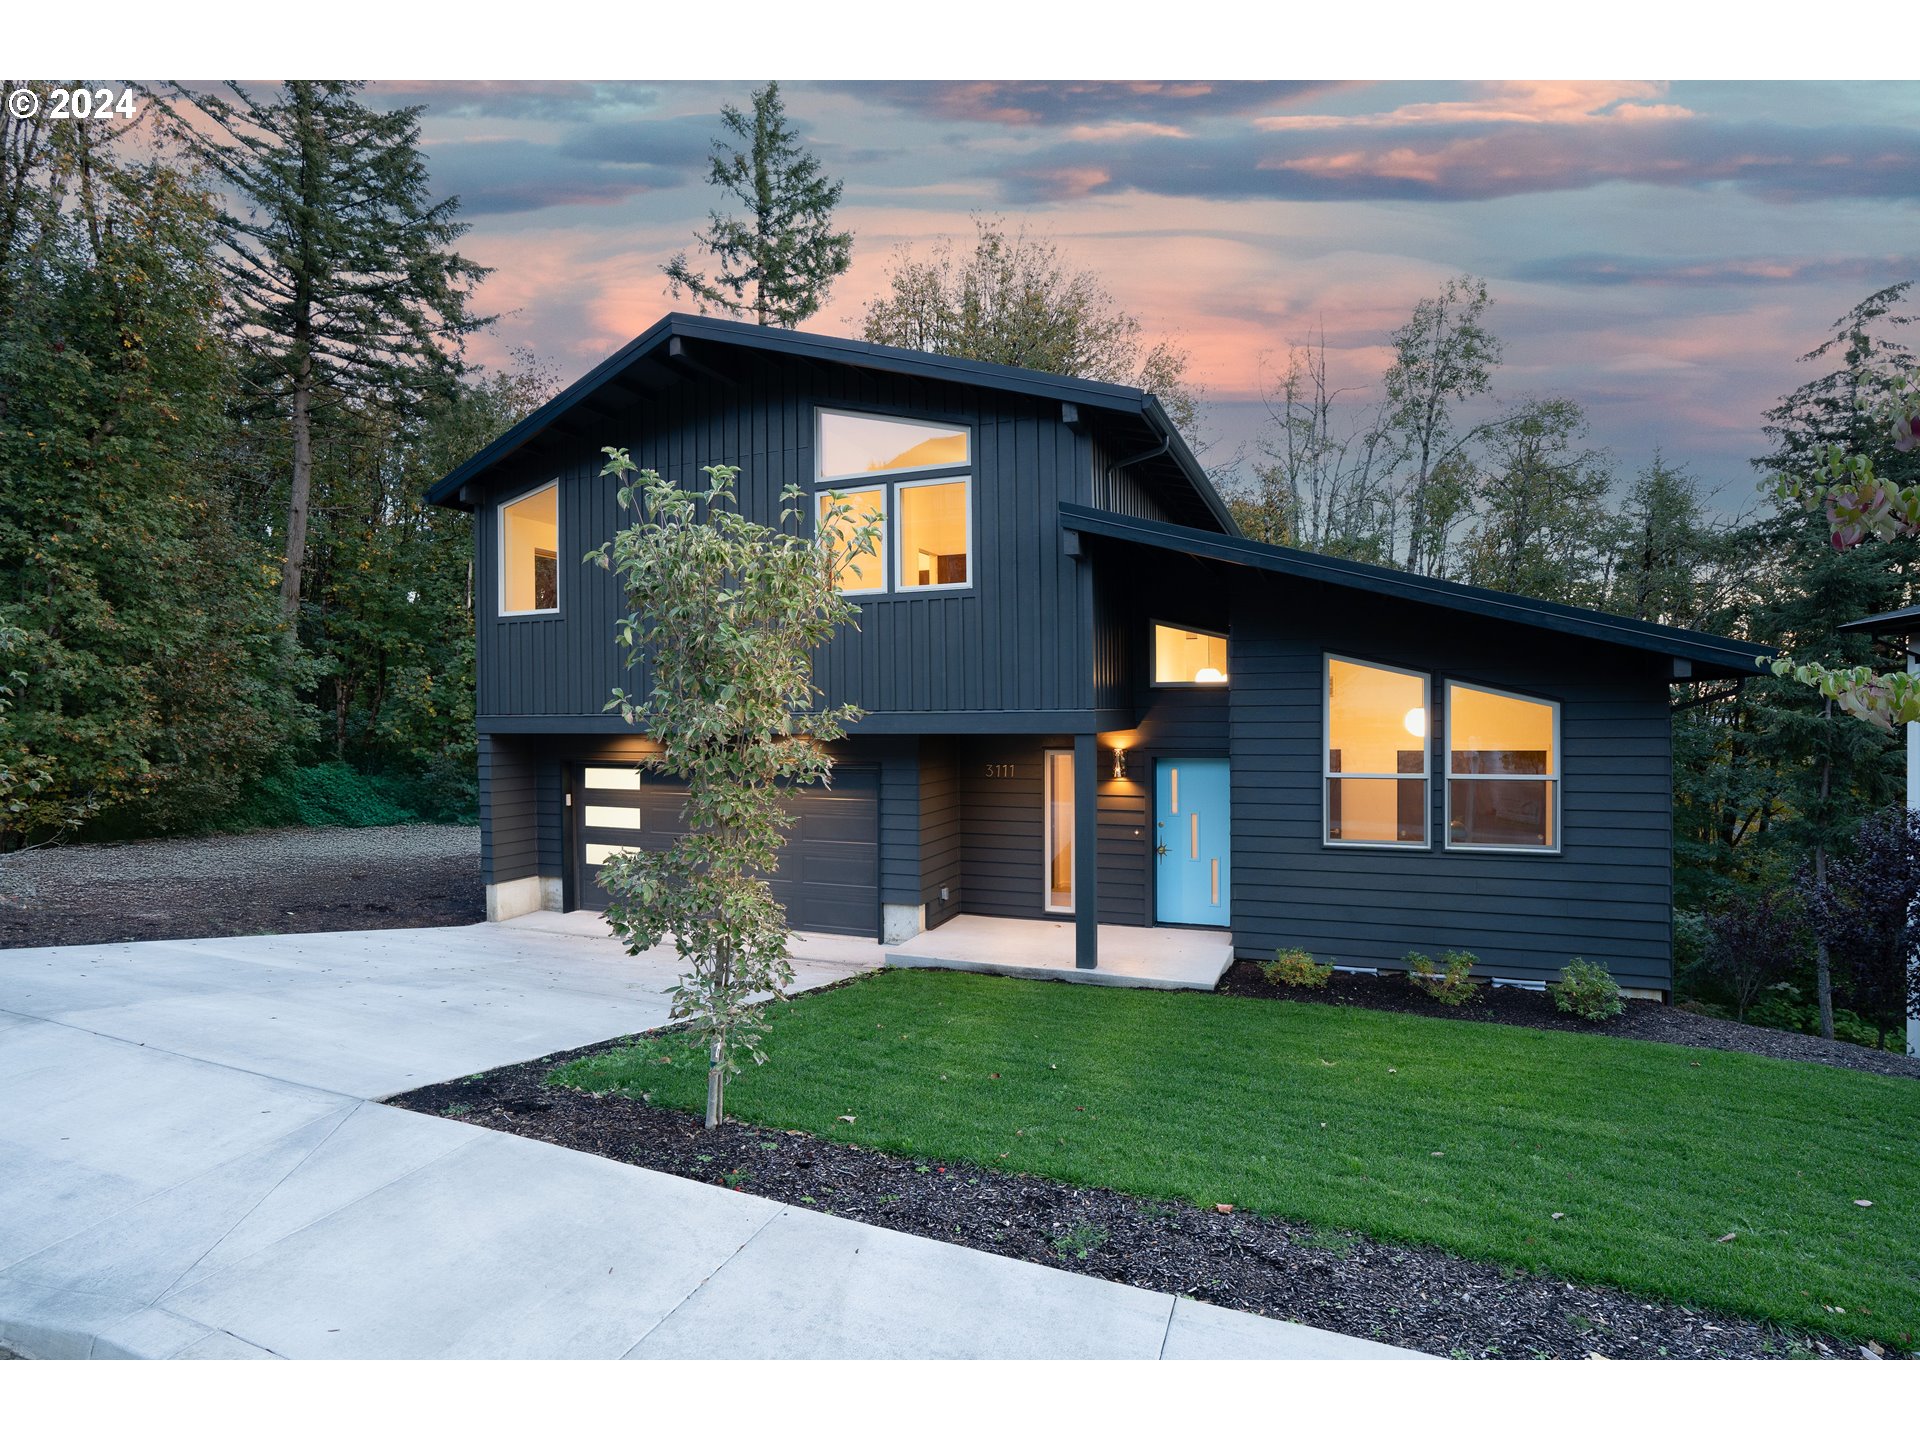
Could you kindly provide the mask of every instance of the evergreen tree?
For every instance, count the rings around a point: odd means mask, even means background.
[[[712,277],[694,269],[683,251],[662,267],[675,297],[690,293],[704,314],[711,308],[736,318],[749,315],[760,325],[794,328],[818,312],[834,282],[849,268],[853,235],[833,230],[833,213],[842,193],[842,182],[828,180],[815,157],[798,144],[798,134],[790,127],[776,81],[752,93],[750,116],[731,104],[722,107],[722,123],[740,145],[715,140],[708,180],[746,208],[743,219],[711,210],[709,228],[695,238],[720,267]]]
[[[247,380],[283,417],[292,457],[282,540],[281,604],[290,620],[299,617],[313,491],[316,413],[328,407],[376,403],[399,414],[417,412],[432,395],[445,395],[458,373],[461,341],[485,321],[468,313],[468,289],[488,272],[450,248],[467,227],[455,219],[457,199],[432,202],[419,142],[421,106],[383,113],[361,103],[362,82],[290,81],[271,99],[229,82],[225,93],[192,93],[176,86],[170,106],[176,136],[232,189],[239,209],[225,219],[223,263],[237,337],[249,361]]]

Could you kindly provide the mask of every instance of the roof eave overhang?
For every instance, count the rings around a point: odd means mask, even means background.
[[[1180,552],[1209,560],[1435,606],[1665,656],[1676,661],[1676,679],[1742,678],[1760,674],[1760,664],[1777,653],[1769,647],[1520,597],[1247,540],[1063,503],[1060,508],[1063,527],[1080,533]]]

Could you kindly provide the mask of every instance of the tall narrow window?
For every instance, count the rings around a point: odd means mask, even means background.
[[[1332,845],[1427,845],[1428,778],[1427,757],[1428,678],[1422,674],[1328,656],[1326,663],[1325,718],[1325,840]]]
[[[558,610],[558,483],[553,483],[499,507],[501,591],[499,611],[503,614],[551,613]]]
[[[1191,685],[1224,685],[1227,681],[1227,638],[1223,635],[1156,623],[1153,627],[1153,656],[1154,684],[1158,686]]]
[[[852,535],[864,524],[876,523],[876,550],[870,554],[850,554],[847,565],[840,573],[838,584],[841,591],[850,594],[880,593],[886,589],[887,541],[887,488],[880,486],[837,492],[822,492],[816,495],[818,524],[832,527],[835,547],[852,550]],[[836,503],[846,506],[848,513],[829,521],[829,511]]]
[[[897,485],[899,584],[901,590],[966,586],[969,582],[970,526],[967,479],[908,482]]]
[[[1073,873],[1074,794],[1073,752],[1064,750],[1045,751],[1044,840],[1045,884],[1045,908],[1050,911],[1071,911],[1074,906]]]
[[[1558,848],[1559,705],[1451,681],[1447,687],[1447,843],[1450,848],[1552,850]]]

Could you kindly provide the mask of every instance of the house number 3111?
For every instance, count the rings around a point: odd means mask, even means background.
[[[991,763],[986,765],[986,774],[988,778],[1013,778],[1015,773],[1015,765],[1010,763]]]

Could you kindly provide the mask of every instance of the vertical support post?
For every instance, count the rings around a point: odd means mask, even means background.
[[[1905,727],[1906,759],[1906,786],[1905,803],[1908,810],[1920,809],[1920,722],[1908,722]],[[1920,1055],[1920,1018],[1909,1013],[1906,1023],[1906,1050],[1909,1056]],[[1920,674],[1920,653],[1916,652],[1913,641],[1909,640],[1907,655],[1907,667],[1909,675]],[[1913,1007],[1914,996],[1910,994],[1908,1000],[1910,1012]]]
[[[1073,762],[1073,874],[1075,917],[1075,967],[1089,970],[1097,967],[1098,948],[1097,929],[1098,903],[1097,886],[1098,752],[1097,737],[1093,734],[1079,734],[1074,737]]]

